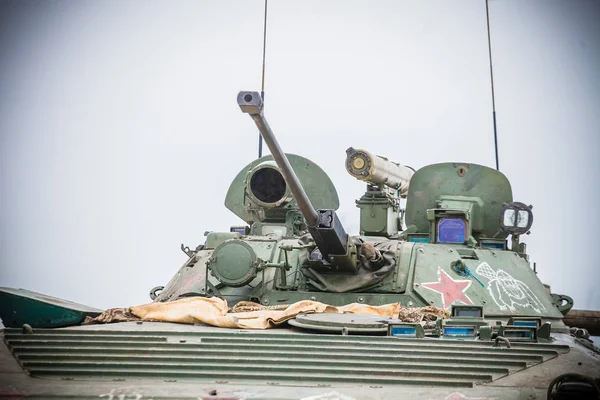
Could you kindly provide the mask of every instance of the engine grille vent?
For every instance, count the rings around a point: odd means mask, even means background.
[[[201,379],[210,382],[223,380],[241,382],[345,383],[377,385],[398,384],[469,387],[491,381],[570,351],[568,346],[530,343],[513,345],[511,349],[493,347],[492,343],[433,339],[403,339],[388,337],[347,336],[316,334],[289,334],[257,332],[209,332],[123,331],[76,329],[36,329],[33,334],[24,334],[18,329],[6,329],[4,340],[23,368],[35,377],[84,379],[89,377],[112,379],[118,378]]]

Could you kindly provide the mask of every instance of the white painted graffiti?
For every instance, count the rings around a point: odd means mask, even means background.
[[[527,285],[521,281],[516,279],[504,270],[499,269],[494,271],[487,262],[483,262],[476,268],[475,272],[485,278],[489,280],[486,286],[491,297],[501,310],[505,310],[516,311],[515,306],[526,307],[531,307],[535,312],[540,313],[546,308],[539,299]]]

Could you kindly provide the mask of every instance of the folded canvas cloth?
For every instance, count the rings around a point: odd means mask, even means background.
[[[399,302],[378,306],[355,303],[337,307],[314,301],[306,300],[289,305],[264,306],[253,302],[240,302],[230,311],[225,300],[215,297],[210,298],[200,297],[190,297],[171,302],[158,302],[127,308],[109,309],[95,318],[87,318],[83,325],[143,320],[194,324],[201,323],[218,327],[248,329],[266,329],[274,327],[294,318],[299,314],[318,313],[343,313],[364,314],[395,318],[408,322],[425,322],[434,320],[438,318],[449,318],[449,311],[432,306],[417,308],[402,307]]]
[[[398,316],[401,307],[399,303],[395,303],[379,306],[373,306],[355,303],[339,307],[329,305],[314,301],[306,300],[297,302],[288,306],[284,309],[261,309],[254,311],[228,313],[227,301],[216,297],[209,298],[199,297],[190,297],[171,302],[159,302],[138,306],[130,307],[129,311],[134,315],[144,320],[148,320],[183,323],[202,323],[219,327],[249,329],[265,329],[274,327],[295,317],[299,314],[316,313],[348,313],[376,315],[394,318]]]
[[[398,241],[366,242],[357,237],[353,237],[353,242],[357,250],[359,262],[357,265],[357,270],[355,274],[334,274],[322,272],[317,269],[313,268],[308,260],[308,252],[301,253],[300,258],[300,262],[303,267],[299,269],[308,280],[309,284],[317,290],[321,291],[339,293],[354,291],[372,286],[381,281],[387,276],[394,271],[396,264],[396,260]],[[301,243],[313,243],[312,237],[304,235],[300,240]]]
[[[138,321],[141,319],[130,312],[128,308],[112,308],[105,311],[96,317],[86,316],[85,320],[80,324],[83,325],[101,324],[123,322]]]

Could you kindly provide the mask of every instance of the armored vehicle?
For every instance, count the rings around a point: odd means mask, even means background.
[[[241,110],[253,119],[272,153],[246,164],[231,182],[224,205],[246,223],[228,230],[207,232],[205,242],[193,249],[181,245],[188,258],[167,284],[150,290],[151,305],[102,313],[98,310],[22,290],[2,289],[0,310],[5,326],[2,349],[1,396],[12,398],[69,398],[144,399],[173,398],[233,399],[260,398],[348,399],[363,398],[466,399],[600,398],[600,351],[581,329],[567,327],[563,320],[573,304],[569,296],[554,294],[539,281],[521,237],[530,232],[534,218],[531,205],[513,200],[510,182],[501,172],[484,166],[462,162],[444,162],[414,170],[362,149],[347,148],[345,167],[349,174],[366,184],[366,192],[355,202],[360,211],[360,233],[353,236],[345,230],[336,212],[340,202],[334,185],[325,172],[311,160],[282,151],[263,114],[261,96],[256,92],[240,92],[237,98]],[[204,301],[220,301],[237,312],[212,318],[196,306]],[[247,329],[262,311],[268,314],[265,330]],[[174,311],[176,305],[196,319],[181,319]],[[88,316],[112,324],[80,324]],[[362,313],[391,305],[392,313]],[[140,316],[140,308],[167,311]],[[298,304],[316,307],[290,314]],[[273,319],[276,312],[286,313],[285,318]],[[210,323],[228,317],[227,324]]]

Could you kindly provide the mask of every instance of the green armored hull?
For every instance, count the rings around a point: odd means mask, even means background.
[[[237,104],[254,119],[273,155],[260,158],[242,168],[231,184],[224,204],[245,223],[222,232],[208,232],[204,243],[193,249],[181,246],[188,259],[167,284],[150,290],[151,305],[103,312],[36,294],[8,289],[0,291],[0,315],[6,326],[1,347],[0,395],[6,398],[205,399],[370,399],[374,398],[469,399],[599,398],[600,350],[591,343],[587,330],[567,327],[563,320],[573,304],[569,296],[552,294],[538,279],[520,236],[530,232],[534,220],[530,205],[513,201],[509,180],[500,172],[483,166],[460,162],[429,165],[416,171],[363,150],[347,149],[346,170],[367,185],[365,193],[356,203],[361,212],[359,235],[348,235],[335,212],[340,202],[332,182],[322,169],[306,158],[282,152],[262,112],[262,102],[257,92],[240,92]],[[240,329],[244,321],[265,317],[260,313],[287,312],[301,304],[316,305],[310,313],[299,311],[286,318],[272,318],[262,327],[277,327],[265,330]],[[249,303],[253,314],[237,313],[213,316],[202,306],[215,300],[233,306]],[[393,314],[366,315],[364,310],[378,310],[386,304]],[[90,322],[110,324],[79,325],[84,317],[98,316]],[[139,309],[155,310],[146,320]]]
[[[35,398],[106,398],[121,399],[193,398],[262,399],[338,398],[342,399],[377,398],[451,399],[456,398],[545,399],[548,386],[556,376],[569,372],[591,375],[598,372],[598,351],[584,346],[579,339],[556,333],[554,343],[513,343],[510,349],[494,346],[493,342],[405,338],[382,336],[346,336],[275,329],[266,331],[233,331],[222,328],[191,326],[167,323],[127,322],[111,325],[35,330],[33,334],[23,334],[21,330],[9,329],[4,332],[0,386],[4,388],[2,394]]]

